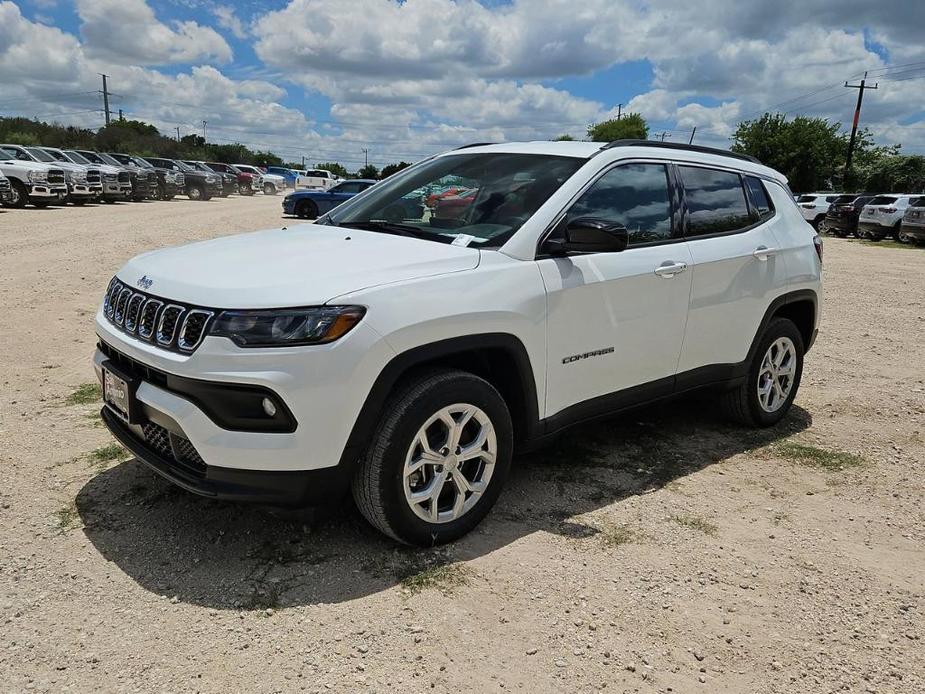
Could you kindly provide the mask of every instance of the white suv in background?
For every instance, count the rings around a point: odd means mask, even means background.
[[[825,233],[826,227],[825,218],[830,206],[836,199],[840,197],[840,193],[812,193],[798,196],[797,202],[804,219],[812,224],[815,229],[821,233]]]
[[[535,444],[572,425],[699,388],[712,388],[731,417],[753,426],[772,426],[787,414],[800,383],[804,355],[816,336],[820,308],[821,240],[799,214],[782,175],[750,158],[709,148],[620,140],[607,146],[588,142],[536,142],[467,147],[426,159],[355,196],[314,222],[149,252],[131,260],[112,278],[95,321],[99,342],[93,359],[104,393],[103,419],[116,438],[152,469],[187,490],[213,497],[296,506],[339,498],[349,487],[363,515],[382,532],[409,544],[428,545],[454,540],[476,526],[499,496],[516,449]],[[438,217],[423,202],[426,191],[456,185],[471,193]]]
[[[343,180],[330,171],[319,169],[312,170],[299,171],[295,184],[295,189],[304,188],[323,190],[328,190]]]
[[[875,197],[863,207],[859,217],[858,230],[859,236],[870,240],[879,241],[889,236],[898,241],[904,214],[912,200],[920,197],[920,195],[896,194],[882,194]]]

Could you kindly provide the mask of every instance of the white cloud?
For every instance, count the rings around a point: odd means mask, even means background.
[[[231,60],[232,52],[225,40],[213,29],[191,21],[175,21],[172,28],[157,19],[154,12],[145,0],[77,0],[77,11],[81,21],[81,32],[88,55],[118,62],[128,62],[141,65],[159,65],[175,63],[188,63],[201,60],[223,62]]]
[[[247,30],[243,22],[236,14],[232,7],[224,5],[216,5],[210,10],[215,17],[219,26],[231,32],[236,38],[243,39],[247,38],[248,34]]]

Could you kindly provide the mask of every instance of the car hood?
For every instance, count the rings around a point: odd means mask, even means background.
[[[31,169],[41,171],[48,171],[52,169],[58,169],[63,171],[65,167],[61,167],[54,165],[41,162],[19,160],[13,159],[0,159],[0,164],[7,165],[12,167],[17,166],[27,169]]]
[[[158,297],[214,308],[264,308],[320,305],[346,293],[380,285],[472,269],[479,264],[480,252],[476,249],[381,233],[310,224],[225,237],[151,252],[133,258],[118,273],[119,280],[134,287],[143,276],[152,282],[145,291]]]

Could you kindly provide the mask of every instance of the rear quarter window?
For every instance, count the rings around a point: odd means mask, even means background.
[[[745,179],[752,205],[757,213],[759,220],[764,220],[773,216],[774,210],[764,185],[761,180],[753,176],[746,176]]]

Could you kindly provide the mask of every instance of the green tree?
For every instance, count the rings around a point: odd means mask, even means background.
[[[380,177],[384,179],[410,166],[407,162],[402,161],[396,164],[389,164],[383,167],[380,173]]]
[[[319,162],[315,168],[319,169],[326,170],[342,178],[347,178],[349,175],[345,167],[339,163],[335,162]]]
[[[39,138],[32,132],[12,131],[4,134],[3,141],[12,144],[16,144],[26,146],[40,145],[41,143]]]
[[[844,162],[847,150],[847,135],[841,132],[841,124],[823,118],[797,117],[788,121],[784,114],[765,113],[760,119],[740,122],[733,136],[732,151],[751,155],[787,176],[792,189],[798,192],[831,189],[839,185],[843,177]]]
[[[590,125],[587,132],[590,139],[596,142],[609,142],[622,139],[647,139],[649,132],[648,124],[639,113],[629,113],[624,115],[619,119],[613,119]]]
[[[555,140],[553,141],[574,141],[575,139],[574,137],[568,134],[562,134],[553,139]]]
[[[357,172],[357,177],[367,179],[378,179],[380,173],[377,167],[371,164],[368,164],[363,167]]]

